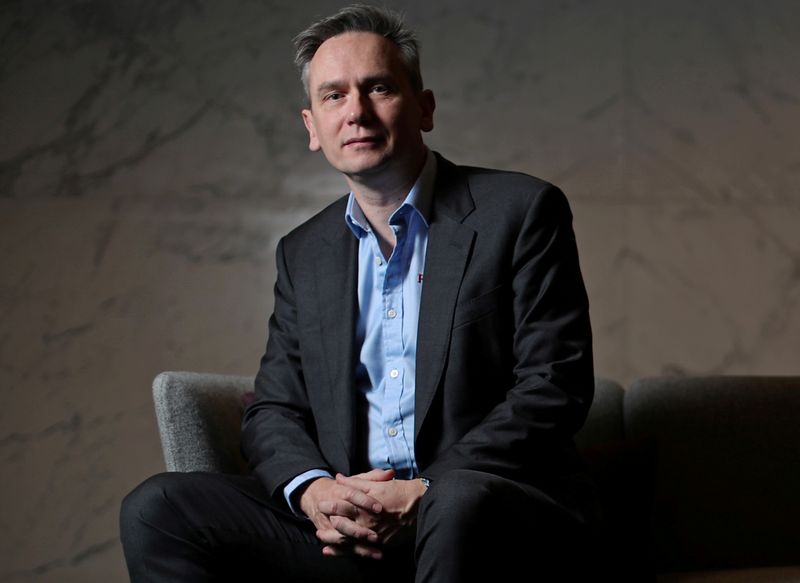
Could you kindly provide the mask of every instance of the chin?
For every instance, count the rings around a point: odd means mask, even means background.
[[[371,156],[367,159],[346,161],[341,164],[338,169],[345,174],[352,175],[369,175],[382,170],[387,166],[388,158],[382,155]]]

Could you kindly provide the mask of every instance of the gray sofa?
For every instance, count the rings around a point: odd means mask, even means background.
[[[590,415],[576,440],[598,488],[597,554],[590,558],[607,580],[690,582],[800,582],[800,377],[718,377],[663,377],[638,380],[626,389],[611,381],[598,379]],[[240,473],[248,470],[239,450],[239,422],[253,384],[250,377],[167,371],[155,378],[153,387],[157,418],[168,471],[201,470]]]

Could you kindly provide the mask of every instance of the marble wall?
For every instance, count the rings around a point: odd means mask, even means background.
[[[163,468],[149,386],[158,371],[180,369],[253,374],[261,355],[272,292],[274,246],[282,234],[344,191],[343,181],[308,151],[298,111],[301,92],[291,65],[291,38],[313,15],[333,12],[332,1],[9,0],[0,3],[0,569],[0,582],[105,582],[126,580],[116,527],[120,497],[142,479]],[[438,97],[437,126],[428,143],[458,162],[526,171],[561,184],[572,202],[582,262],[592,303],[598,373],[625,382],[651,374],[800,374],[800,35],[800,5],[792,0],[552,1],[507,2],[398,0],[389,4],[407,11],[422,40],[425,78]]]

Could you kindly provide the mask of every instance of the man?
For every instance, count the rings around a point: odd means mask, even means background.
[[[572,442],[591,402],[593,382],[588,304],[580,273],[567,201],[556,187],[526,175],[456,166],[427,149],[420,134],[433,128],[434,97],[422,84],[415,39],[396,15],[383,9],[355,5],[314,24],[297,37],[297,57],[309,103],[302,113],[312,151],[321,150],[331,165],[343,174],[351,192],[285,237],[278,246],[274,313],[270,319],[267,349],[256,380],[256,400],[244,413],[242,443],[254,476],[162,475],[147,481],[129,496],[123,507],[123,543],[133,581],[209,581],[255,574],[256,580],[353,581],[380,580],[457,582],[524,572],[542,580],[564,580],[584,560],[588,491]]]

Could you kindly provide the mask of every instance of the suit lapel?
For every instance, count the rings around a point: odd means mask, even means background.
[[[357,294],[357,262],[358,252],[357,239],[346,227],[342,212],[342,217],[329,239],[323,241],[316,263],[318,308],[320,316],[321,337],[328,373],[333,411],[348,458],[352,465],[355,440],[355,429],[354,358],[353,340],[355,333]]]
[[[417,343],[415,414],[415,439],[419,432],[440,381],[449,348],[454,311],[475,235],[473,230],[461,223],[474,208],[466,181],[455,166],[438,155],[438,168],[429,229],[422,294],[420,308]]]

